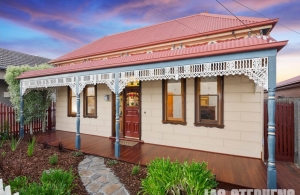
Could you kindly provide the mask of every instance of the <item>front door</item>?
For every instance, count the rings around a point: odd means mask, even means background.
[[[132,138],[139,139],[140,137],[140,91],[139,87],[126,87],[124,91],[123,99],[124,111],[124,117],[123,121],[124,127],[124,136],[128,138]]]

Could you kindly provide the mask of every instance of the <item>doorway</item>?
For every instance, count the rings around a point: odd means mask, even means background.
[[[119,107],[120,121],[120,129],[119,134],[120,138],[135,139],[141,139],[141,117],[140,113],[141,107],[140,86],[140,85],[136,86],[127,86],[120,95],[120,103]],[[113,93],[112,104],[112,136],[115,137],[116,131],[115,124],[116,120],[115,119],[115,111],[116,105],[115,96]]]

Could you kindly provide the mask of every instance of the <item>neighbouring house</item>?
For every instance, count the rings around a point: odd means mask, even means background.
[[[7,105],[11,105],[10,98],[10,96],[7,90],[8,86],[4,79],[5,72],[8,66],[11,65],[16,66],[27,65],[32,66],[41,64],[49,62],[52,59],[49,59],[37,56],[27,54],[2,48],[0,48],[0,103],[3,103]]]
[[[57,88],[56,115],[57,113],[56,129],[66,131],[76,132],[76,148],[80,150],[80,133],[116,138],[115,151],[115,157],[123,156],[119,149],[119,139],[139,140],[148,143],[193,149],[225,154],[263,159],[264,146],[266,142],[263,138],[263,113],[264,89],[269,90],[269,106],[271,110],[275,105],[276,69],[276,55],[287,43],[287,41],[276,41],[269,35],[279,19],[254,18],[250,17],[238,17],[216,14],[202,13],[165,22],[142,28],[104,37],[89,44],[51,61],[55,67],[51,69],[25,72],[19,78],[21,82],[21,94],[24,95],[26,91],[38,88]],[[272,111],[269,115],[269,138],[268,187],[273,188],[276,184],[276,175],[274,155],[275,136],[274,115]]]
[[[300,98],[300,76],[296,76],[296,77],[291,78],[281,82],[277,83],[276,88],[276,98]]]

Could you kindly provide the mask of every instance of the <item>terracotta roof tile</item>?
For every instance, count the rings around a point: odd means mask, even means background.
[[[247,51],[270,48],[276,48],[281,49],[288,42],[275,42],[272,38],[265,36],[258,36],[254,37],[241,39],[229,40],[225,42],[218,43],[187,48],[166,51],[130,56],[121,57],[95,61],[80,63],[72,65],[62,66],[44,70],[31,71],[23,73],[19,78],[28,78],[51,75],[91,70],[100,69],[123,66],[139,64],[144,64],[152,62],[165,61],[180,59],[185,59],[193,57],[197,57],[206,56],[216,55],[228,53],[233,53]]]
[[[235,27],[243,26],[243,24],[233,16],[214,14],[202,13],[161,23],[146,27],[117,34],[106,36],[91,43],[76,50],[62,56],[52,61],[55,62],[82,57],[126,49],[131,48],[139,47],[143,45],[149,45],[183,38],[220,30]],[[274,23],[277,22],[264,18],[238,17],[247,25],[268,20]]]

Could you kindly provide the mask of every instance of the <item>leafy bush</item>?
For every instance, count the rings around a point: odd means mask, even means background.
[[[0,169],[4,168],[3,167],[3,164],[4,158],[6,154],[5,151],[3,151],[0,156]]]
[[[13,180],[9,181],[9,185],[10,185],[13,192],[17,192],[18,191],[20,195],[67,195],[71,194],[71,190],[76,186],[73,183],[75,177],[71,170],[69,171],[64,171],[60,169],[54,169],[49,171],[49,173],[43,172],[41,177],[40,179],[41,183],[32,182],[34,183],[29,183],[27,178],[25,176],[21,177],[17,177]]]
[[[56,165],[58,162],[58,157],[55,153],[54,155],[50,157],[49,161],[51,165]]]
[[[33,155],[35,144],[36,138],[33,136],[31,140],[29,142],[28,146],[27,153],[29,157]]]
[[[73,156],[78,157],[84,155],[81,151],[74,151],[72,154]]]
[[[139,173],[140,169],[140,164],[136,165],[132,168],[132,170],[131,174],[133,175],[137,175]]]
[[[138,194],[159,195],[171,194],[178,195],[182,194],[197,195],[204,194],[204,189],[211,189],[216,187],[217,183],[215,180],[213,175],[210,170],[207,170],[207,164],[203,162],[202,163],[196,162],[188,163],[186,160],[182,165],[177,161],[171,162],[169,158],[165,159],[157,158],[147,165],[148,172],[146,178],[141,181],[142,189]]]
[[[0,138],[1,142],[0,140],[0,148],[2,148],[5,141],[5,139],[3,139],[1,140]]]
[[[49,173],[43,172],[42,176],[41,177],[41,181],[42,185],[52,184],[60,188],[62,188],[64,189],[63,194],[70,194],[72,189],[76,186],[73,183],[75,177],[73,174],[71,169],[68,171],[64,171],[60,169],[51,170],[53,169],[51,169]]]
[[[9,181],[9,185],[11,186],[11,191],[14,193],[19,192],[21,189],[25,188],[28,184],[28,180],[26,176],[20,176],[16,177],[12,180]]]
[[[21,139],[20,137],[18,140],[16,138],[12,137],[10,146],[12,151],[15,151],[20,143]]]

